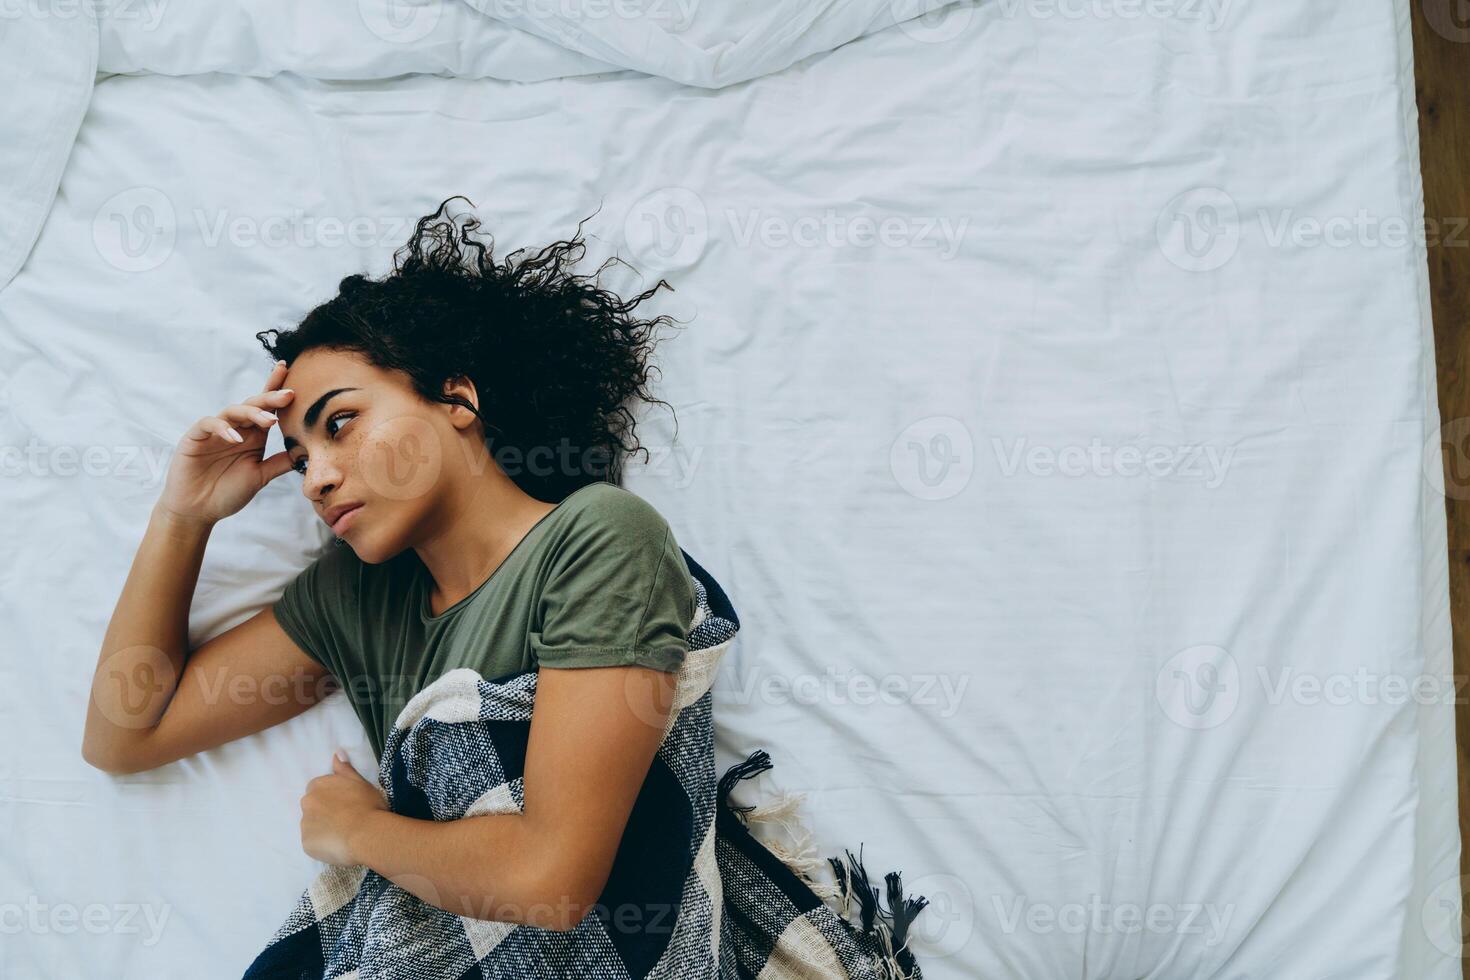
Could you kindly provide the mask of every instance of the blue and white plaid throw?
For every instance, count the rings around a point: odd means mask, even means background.
[[[627,823],[608,883],[596,907],[573,930],[561,932],[513,923],[469,918],[435,907],[364,867],[333,867],[320,874],[246,973],[246,980],[340,978],[344,980],[524,980],[537,977],[588,980],[814,980],[922,980],[906,941],[908,925],[926,900],[904,898],[898,873],[886,875],[886,908],[857,859],[830,859],[836,887],[813,881],[810,861],[789,863],[754,837],[747,824],[761,808],[735,805],[728,798],[735,784],[770,768],[769,756],[758,751],[716,779],[711,689],[719,663],[740,629],[735,611],[716,581],[685,552],[698,599],[669,726]],[[385,746],[378,779],[393,812],[424,819],[451,820],[482,814],[519,812],[524,801],[523,767],[537,680],[535,670],[489,681],[467,668],[449,671],[418,693],[401,712]]]

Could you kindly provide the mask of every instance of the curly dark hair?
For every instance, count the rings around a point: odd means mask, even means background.
[[[541,500],[555,503],[580,486],[595,482],[621,483],[623,455],[647,450],[638,443],[630,403],[636,399],[670,407],[647,389],[657,328],[674,323],[667,315],[641,320],[634,309],[669,284],[663,279],[626,301],[599,284],[604,269],[622,260],[612,257],[586,275],[574,271],[586,252],[581,220],[572,236],[535,250],[518,249],[497,260],[492,237],[481,242],[476,217],[450,215],[450,202],[469,199],[456,195],[419,220],[409,241],[395,253],[393,270],[379,279],[356,273],[340,281],[338,295],[312,310],[295,329],[262,331],[255,334],[272,358],[290,362],[306,350],[321,348],[357,351],[378,367],[405,371],[422,398],[469,407],[481,421],[492,458],[521,489]],[[445,380],[466,375],[477,387],[480,409],[442,391]]]

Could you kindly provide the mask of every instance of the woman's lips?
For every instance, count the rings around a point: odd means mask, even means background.
[[[341,536],[351,527],[355,520],[355,515],[361,510],[363,505],[359,504],[350,508],[342,513],[331,525],[332,532],[339,537]]]

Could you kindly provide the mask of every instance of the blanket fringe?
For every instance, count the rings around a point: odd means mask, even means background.
[[[819,880],[819,874],[828,864],[818,853],[810,831],[806,828],[797,812],[806,795],[783,792],[771,801],[754,806],[745,813],[747,826],[763,824],[779,827],[791,843],[774,836],[760,835],[761,843],[791,869],[828,905],[839,897],[836,885]]]
[[[882,950],[878,965],[884,980],[911,980],[918,975],[915,961],[906,941],[914,919],[929,903],[922,894],[914,898],[905,897],[900,871],[889,872],[884,876],[887,908],[871,883],[861,857],[845,849],[845,858],[827,858],[835,880],[832,884],[819,881],[817,876],[824,863],[816,851],[812,836],[796,812],[806,795],[783,792],[767,803],[755,805],[734,805],[729,794],[738,783],[774,768],[768,752],[757,750],[743,761],[730,767],[718,782],[718,804],[738,816],[747,827],[753,824],[779,827],[792,840],[789,845],[771,836],[760,836],[760,843],[784,864],[849,925],[867,935],[875,935]],[[859,925],[853,926],[854,903]]]

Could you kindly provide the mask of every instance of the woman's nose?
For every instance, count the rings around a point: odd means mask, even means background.
[[[307,463],[306,475],[303,485],[303,492],[311,500],[316,501],[326,496],[340,485],[341,479],[339,470],[325,461],[319,462],[312,460]]]

